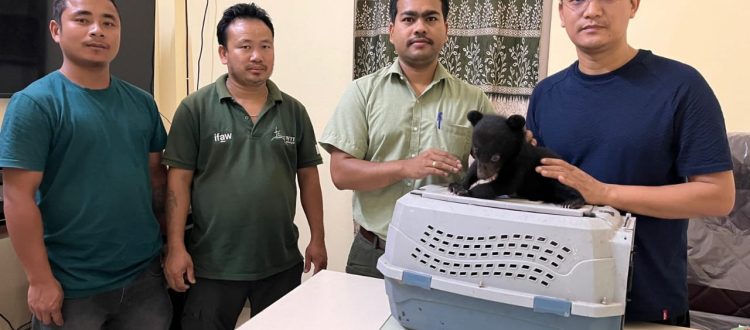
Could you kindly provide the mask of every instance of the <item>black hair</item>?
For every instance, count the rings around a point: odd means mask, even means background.
[[[54,0],[52,6],[53,11],[52,12],[52,18],[57,22],[62,30],[62,23],[61,18],[62,14],[67,7],[67,0]],[[117,11],[118,16],[119,14],[119,8],[114,0],[109,0],[114,6]]]
[[[395,23],[395,19],[397,15],[397,4],[398,0],[390,0],[390,4],[389,13],[390,21],[391,23]],[[449,0],[441,0],[442,6],[442,10],[443,18],[446,22],[447,21],[449,10]]]
[[[273,25],[269,16],[265,10],[253,3],[247,4],[241,3],[232,6],[225,10],[221,19],[217,25],[217,36],[219,44],[226,47],[226,28],[236,19],[257,19],[263,22],[271,31],[273,37],[274,35],[274,30]]]

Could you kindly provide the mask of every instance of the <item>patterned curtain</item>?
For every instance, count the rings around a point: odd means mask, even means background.
[[[552,0],[450,0],[450,11],[448,17],[449,37],[441,53],[440,60],[447,70],[455,76],[482,89],[492,100],[498,113],[507,115],[514,114],[525,115],[530,94],[537,82],[546,75],[549,34],[549,22]],[[354,59],[354,79],[364,76],[392,63],[396,56],[395,50],[388,37],[389,11],[389,0],[355,0]]]

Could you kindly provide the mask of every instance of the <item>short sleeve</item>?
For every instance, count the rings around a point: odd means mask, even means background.
[[[301,131],[298,135],[301,139],[298,141],[297,156],[298,162],[297,167],[300,168],[308,167],[322,164],[322,158],[319,152],[312,123],[304,106],[300,105],[299,121],[298,126]]]
[[[0,133],[0,167],[16,168],[34,171],[44,171],[52,140],[54,126],[48,112],[31,98],[21,93],[16,93],[11,99],[7,107]]]
[[[361,159],[365,157],[368,146],[368,140],[367,136],[368,128],[366,116],[366,102],[365,98],[356,82],[352,82],[343,95],[333,115],[325,128],[319,143],[324,149],[330,153],[333,147],[338,149],[356,158]]]
[[[162,163],[171,167],[175,167],[190,170],[194,170],[196,166],[199,144],[197,128],[198,126],[194,121],[192,113],[183,101],[178,107],[174,116],[167,141]]]
[[[675,121],[676,135],[678,139],[676,164],[678,175],[686,177],[696,175],[720,172],[733,169],[724,120],[720,105],[715,95],[703,77],[696,70],[694,78],[687,81],[686,88],[681,91]]]
[[[162,152],[166,145],[167,134],[162,121],[160,117],[160,113],[157,106],[153,100],[151,100],[152,118],[153,122],[152,137],[150,143],[149,152]]]

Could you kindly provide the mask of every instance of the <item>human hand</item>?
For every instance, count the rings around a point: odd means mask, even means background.
[[[536,167],[536,171],[545,177],[555,179],[561,183],[570,187],[578,191],[588,204],[597,205],[610,205],[609,200],[610,186],[597,180],[582,170],[577,167],[572,165],[561,159],[551,158],[543,158],[541,161],[541,166]]]
[[[442,150],[432,148],[424,151],[414,158],[406,160],[406,164],[404,168],[405,176],[411,179],[421,179],[431,175],[447,176],[451,174],[458,173],[462,167],[460,160],[451,154]]]
[[[171,247],[167,249],[167,253],[164,265],[164,269],[165,277],[168,283],[169,287],[178,292],[185,292],[190,286],[185,282],[185,278],[191,284],[195,284],[194,269],[192,259],[184,247]]]
[[[311,241],[305,251],[305,260],[304,271],[305,273],[309,272],[311,268],[312,263],[315,267],[313,274],[317,274],[321,270],[327,268],[327,253],[324,241],[320,240],[321,241]]]
[[[64,322],[61,309],[64,298],[63,291],[59,282],[54,277],[50,277],[49,279],[37,282],[33,281],[29,283],[27,302],[30,310],[36,318],[42,322],[45,326],[49,326],[53,323],[58,326],[62,326]]]

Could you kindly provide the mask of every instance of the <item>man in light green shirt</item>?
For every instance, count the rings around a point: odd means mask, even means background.
[[[481,90],[450,75],[438,61],[438,55],[447,38],[448,0],[391,0],[390,40],[394,45],[399,56],[392,65],[354,81],[346,91],[320,140],[321,146],[331,154],[331,177],[337,188],[354,190],[353,216],[360,229],[351,247],[346,269],[348,273],[383,278],[376,268],[377,259],[383,254],[388,229],[396,200],[413,189],[429,184],[447,183],[457,179],[462,169],[466,168],[471,146],[471,126],[465,115],[470,111],[493,112],[492,104]]]

